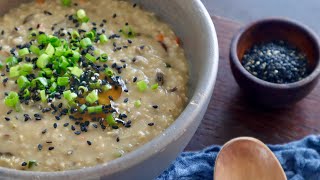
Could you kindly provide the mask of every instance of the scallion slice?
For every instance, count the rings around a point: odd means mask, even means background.
[[[113,118],[113,114],[109,114],[106,118],[107,123],[111,126],[117,125],[116,124],[116,122],[114,116]]]
[[[99,35],[100,43],[104,43],[108,42],[108,39],[106,35],[102,34],[100,36]]]
[[[24,49],[20,49],[18,52],[19,56],[22,57],[28,54],[29,54],[29,52],[28,48],[22,48]]]
[[[45,92],[45,90],[40,90],[40,97],[42,102],[46,102],[47,100],[47,96]]]
[[[19,102],[19,98],[18,93],[12,91],[10,92],[9,92],[8,96],[5,97],[4,102],[5,100],[5,105],[9,107],[15,108]]]
[[[57,85],[60,86],[66,86],[69,82],[69,77],[58,77],[57,81]]]
[[[10,68],[9,72],[9,76],[10,78],[17,77],[20,75],[20,66],[16,65],[18,66],[14,66]]]
[[[108,77],[112,77],[114,74],[113,70],[110,68],[106,68],[104,72],[105,72],[105,73]]]
[[[38,55],[40,54],[40,50],[38,46],[34,45],[31,45],[30,48],[30,50],[33,54]]]
[[[96,58],[89,53],[88,52],[85,56],[86,59],[94,63],[96,60]]]
[[[69,102],[73,102],[77,97],[77,94],[72,92],[69,90],[68,91],[64,91],[63,94],[64,98]]]
[[[88,109],[88,113],[92,114],[95,113],[101,113],[103,109],[103,106],[101,105],[97,106],[93,106],[86,108]]]
[[[155,90],[158,89],[158,85],[159,87],[158,83],[156,83],[152,85],[151,88],[151,89]]]
[[[140,100],[136,100],[134,103],[134,106],[138,108],[141,106],[141,101]]]
[[[46,67],[49,62],[50,56],[47,54],[43,54],[38,58],[36,63],[37,67],[41,68],[41,69]]]
[[[30,82],[25,76],[21,76],[17,79],[17,83],[20,89],[24,89],[29,87],[30,86]]]
[[[105,62],[108,61],[108,55],[105,53],[104,53],[100,55],[100,60],[101,62]]]
[[[80,77],[83,72],[83,70],[78,67],[69,67],[68,69],[70,70],[71,74],[76,75],[74,76]]]
[[[148,87],[148,85],[146,81],[142,80],[142,81],[137,82],[138,89],[142,92],[146,90]]]
[[[92,43],[90,39],[91,38],[85,38],[80,41],[80,46],[83,48],[87,48],[87,47],[92,45]]]
[[[51,57],[51,55],[52,57],[55,52],[55,49],[51,44],[50,42],[47,46],[46,51],[45,49],[45,53]]]
[[[98,91],[96,90],[91,91],[88,95],[87,95],[85,99],[86,99],[87,102],[91,104],[95,103],[98,99]]]
[[[6,59],[6,64],[10,67],[11,67],[17,64],[18,62],[17,58],[13,56],[11,56]]]

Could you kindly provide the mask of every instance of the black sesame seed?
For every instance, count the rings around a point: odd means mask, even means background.
[[[40,133],[45,134],[47,131],[47,129],[45,129]]]
[[[61,118],[59,116],[55,116],[56,120],[60,120]]]
[[[53,126],[55,128],[57,128],[57,123],[54,123]]]
[[[74,132],[74,134],[79,135],[81,134],[81,131],[78,131]]]
[[[119,136],[118,138],[117,136],[116,141],[119,142],[120,140]]]
[[[38,144],[38,150],[41,151],[43,147],[42,144]]]
[[[10,118],[9,117],[5,117],[5,119],[6,121],[10,121]]]
[[[54,150],[54,146],[53,148],[52,146],[48,148],[49,151]]]
[[[87,143],[89,146],[92,145],[91,141],[87,141]]]
[[[13,110],[9,110],[7,113],[7,115],[11,114]]]
[[[134,8],[138,5],[136,4],[137,3],[133,4],[133,8]]]
[[[66,127],[69,126],[69,123],[66,123],[62,126]]]
[[[126,103],[128,102],[128,98],[125,98],[123,102]]]
[[[112,17],[114,18],[118,17],[117,16],[116,12],[115,15],[114,13]]]
[[[147,126],[154,126],[154,123],[152,122],[147,124],[149,125]]]
[[[97,124],[93,124],[92,125],[94,128],[98,128],[98,125]]]
[[[158,107],[158,105],[153,105],[152,107],[155,109],[159,108]]]
[[[21,166],[27,166],[27,162],[22,162]]]

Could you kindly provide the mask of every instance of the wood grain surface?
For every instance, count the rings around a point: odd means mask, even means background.
[[[278,144],[300,139],[310,134],[319,134],[320,130],[320,84],[318,84],[314,91],[301,101],[290,107],[279,109],[266,109],[258,107],[247,100],[236,83],[231,71],[229,63],[229,47],[233,35],[242,25],[236,22],[219,17],[212,17],[218,36],[220,56],[218,75],[213,95],[203,120],[196,133],[185,150],[199,150],[205,147],[213,144],[217,144],[221,145],[233,138],[241,136],[251,136],[259,139],[265,143]]]

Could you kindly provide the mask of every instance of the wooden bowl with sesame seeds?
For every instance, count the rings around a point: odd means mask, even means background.
[[[319,40],[316,34],[306,26],[291,20],[280,18],[270,18],[256,21],[242,28],[234,37],[231,44],[230,55],[230,63],[233,75],[241,88],[250,100],[266,107],[282,107],[294,104],[309,94],[316,85],[317,84],[320,71],[320,65],[319,58],[320,54],[319,49]],[[308,72],[306,76],[294,82],[276,83],[267,81],[257,77],[257,74],[253,75],[255,72],[250,72],[243,65],[243,60],[247,52],[252,49],[256,45],[260,45],[264,43],[274,42],[275,41],[284,41],[294,47],[303,54],[305,55]],[[264,57],[268,55],[262,53],[260,57]],[[285,69],[284,73],[288,73],[290,71]],[[263,71],[266,75],[269,72]]]

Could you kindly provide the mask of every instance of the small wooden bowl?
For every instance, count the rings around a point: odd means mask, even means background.
[[[251,99],[260,104],[269,107],[283,107],[297,102],[309,94],[316,85],[317,84],[320,71],[320,64],[319,59],[320,55],[319,48],[320,50],[319,39],[315,33],[305,26],[294,21],[280,18],[271,18],[269,19],[265,19],[254,22],[243,28],[236,34],[231,43],[230,56],[230,63],[233,74],[238,84]],[[308,67],[312,71],[307,77],[297,82],[286,84],[278,84],[265,81],[254,76],[250,73],[242,66],[241,61],[245,51],[249,49],[254,45],[264,42],[272,41],[274,40],[284,40],[297,47],[302,52],[306,54],[308,61]]]

